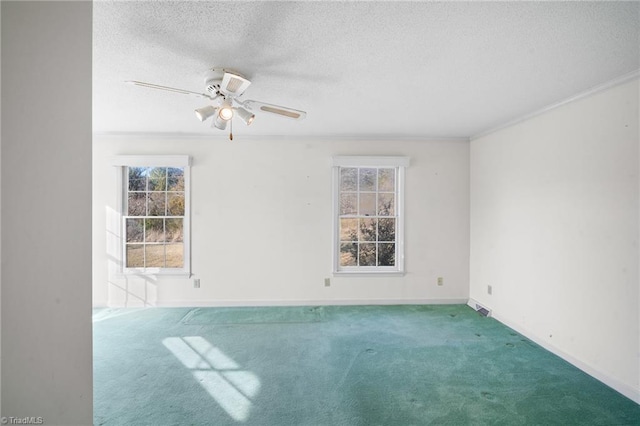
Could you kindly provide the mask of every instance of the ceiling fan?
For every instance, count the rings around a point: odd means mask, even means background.
[[[212,68],[205,73],[204,80],[206,93],[201,93],[139,81],[127,81],[126,83],[144,87],[200,97],[213,101],[213,103],[194,110],[197,118],[203,122],[212,116],[212,126],[221,130],[226,130],[228,122],[232,124],[233,117],[238,116],[246,125],[250,125],[255,119],[255,112],[259,113],[274,114],[288,119],[301,120],[306,117],[306,112],[286,107],[275,105],[253,100],[239,100],[251,83],[247,78],[238,72],[222,68]],[[230,139],[233,139],[232,131],[230,131]]]

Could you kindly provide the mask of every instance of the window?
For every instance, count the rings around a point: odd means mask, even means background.
[[[334,174],[334,273],[400,273],[404,272],[403,201],[404,168],[408,166],[409,161],[408,157],[337,157],[333,158]]]
[[[188,156],[126,156],[118,157],[122,172],[122,257],[123,273],[171,274],[190,273],[189,228],[189,190],[190,162]]]

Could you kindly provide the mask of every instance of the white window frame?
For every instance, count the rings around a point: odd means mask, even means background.
[[[405,261],[404,240],[404,199],[405,169],[410,165],[410,158],[402,156],[337,156],[332,158],[332,183],[333,191],[332,195],[333,227],[333,276],[346,275],[404,275],[405,271],[404,265]],[[379,168],[396,168],[396,266],[340,266],[340,167]]]
[[[117,207],[120,219],[120,242],[119,247],[120,273],[124,275],[154,275],[182,276],[191,277],[190,229],[191,225],[190,200],[191,185],[190,178],[191,157],[187,155],[121,155],[115,157],[111,160],[112,165],[119,168],[117,183],[118,190]],[[183,223],[183,237],[184,255],[182,268],[127,268],[125,256],[126,250],[126,222],[124,217],[128,215],[125,210],[127,205],[125,198],[127,194],[127,190],[124,185],[128,180],[126,173],[128,167],[170,167],[183,168],[184,172],[185,200],[185,209]]]

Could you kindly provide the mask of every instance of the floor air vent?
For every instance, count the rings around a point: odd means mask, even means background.
[[[491,317],[491,310],[476,301],[470,298],[467,304],[467,305],[474,309],[476,311],[481,315],[487,317]]]
[[[477,312],[483,316],[488,317],[490,312],[485,308],[480,306],[481,305],[477,305]]]

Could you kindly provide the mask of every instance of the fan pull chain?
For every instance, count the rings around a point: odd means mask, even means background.
[[[229,120],[230,122],[230,131],[229,138],[232,142],[233,138],[233,132],[232,134],[233,128],[233,120]]]

